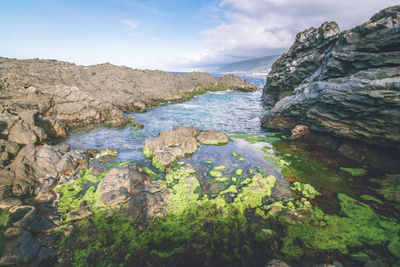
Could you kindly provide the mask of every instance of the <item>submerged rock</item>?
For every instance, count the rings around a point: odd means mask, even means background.
[[[314,131],[326,132],[334,135],[353,139],[387,148],[393,148],[400,149],[400,55],[400,6],[394,6],[383,10],[373,16],[368,22],[347,31],[339,32],[336,23],[325,23],[318,29],[311,28],[297,35],[296,40],[290,50],[275,62],[269,75],[264,90],[264,97],[271,103],[276,102],[274,106],[262,121],[263,127],[284,129],[289,130],[297,124],[304,124]]]
[[[143,149],[143,154],[147,157],[152,159],[152,165],[162,171],[163,171],[174,163],[177,159],[194,154],[202,143],[211,145],[224,144],[228,143],[228,135],[214,131],[200,131],[200,133],[192,126],[174,126],[172,130],[162,130],[157,137],[146,139],[145,145]]]
[[[229,139],[227,135],[226,134],[211,130],[207,130],[209,131],[203,131],[199,134],[197,138],[198,140],[201,144],[210,145],[224,145],[228,143]]]

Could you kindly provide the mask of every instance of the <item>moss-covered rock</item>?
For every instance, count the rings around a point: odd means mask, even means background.
[[[250,182],[246,185],[242,187],[240,192],[237,196],[234,201],[234,205],[235,205],[241,210],[248,209],[248,208],[252,209],[262,205],[263,198],[271,196],[272,190],[276,182],[276,178],[272,175],[268,176],[264,176],[260,174],[255,174],[252,178]]]
[[[221,171],[217,171],[213,170],[211,171],[209,171],[209,175],[214,178],[219,178],[223,176],[223,173]]]
[[[302,246],[319,251],[337,250],[345,255],[349,252],[348,247],[362,247],[364,244],[373,245],[383,244],[392,240],[393,236],[397,236],[400,231],[400,226],[397,221],[377,214],[367,205],[357,201],[344,194],[338,194],[342,212],[344,216],[326,214],[320,209],[316,207],[309,208],[311,212],[306,222],[300,222],[296,224],[288,225],[286,233],[283,239],[283,244],[281,252],[290,257],[297,258],[303,254]]]
[[[297,182],[295,182],[290,186],[290,190],[291,189],[298,192],[301,195],[307,198],[313,199],[320,194],[317,190],[309,184],[305,184]]]
[[[340,167],[340,170],[350,173],[353,176],[363,176],[367,173],[365,169],[359,168],[350,168]]]

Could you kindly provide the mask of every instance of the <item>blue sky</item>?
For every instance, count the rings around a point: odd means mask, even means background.
[[[0,56],[18,58],[49,58],[68,61],[86,65],[106,62],[140,68],[176,70],[223,62],[230,62],[280,53],[287,50],[292,43],[297,32],[312,26],[318,27],[325,21],[335,20],[343,30],[366,21],[377,11],[388,6],[396,4],[394,0],[338,0],[334,1],[320,0],[200,0],[190,1],[152,0],[148,1],[130,0],[0,0]]]

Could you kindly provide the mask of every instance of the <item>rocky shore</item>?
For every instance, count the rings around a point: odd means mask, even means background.
[[[134,120],[124,116],[125,111],[144,111],[161,103],[185,100],[205,92],[231,89],[247,91],[258,90],[258,88],[235,76],[231,75],[216,78],[206,73],[175,74],[160,71],[138,70],[106,64],[91,66],[78,66],[74,64],[52,60],[20,60],[0,58],[0,206],[1,218],[0,227],[2,255],[0,259],[0,265],[10,265],[42,266],[50,261],[54,262],[57,252],[57,237],[53,234],[62,221],[56,204],[60,195],[55,192],[54,188],[68,182],[78,180],[83,169],[87,168],[89,160],[118,152],[106,151],[78,151],[64,145],[50,145],[56,140],[67,138],[69,127],[101,123],[107,126],[123,126]],[[143,190],[157,190],[161,186],[145,181],[150,179],[138,173],[137,182]],[[79,218],[85,210],[85,206],[71,214],[69,219]],[[101,198],[102,203],[108,203],[117,195],[109,193]],[[158,206],[141,199],[143,206],[154,209]],[[107,186],[105,182],[100,190],[112,190]],[[139,189],[132,185],[132,193],[137,194]],[[138,217],[143,211],[137,211]]]
[[[127,124],[123,111],[138,111],[142,112],[161,103],[174,101],[187,100],[194,95],[217,90],[236,89],[246,91],[258,90],[258,88],[233,75],[228,75],[216,78],[207,73],[194,72],[185,74],[172,73],[161,71],[131,69],[127,67],[104,64],[88,66],[82,66],[54,60],[42,60],[36,59],[20,60],[4,58],[0,58],[0,101],[20,99],[33,90],[29,87],[36,88],[35,96],[33,101],[40,101],[41,115],[55,118],[71,126],[76,126],[99,123],[111,126],[119,126]]]
[[[267,128],[287,131],[299,124],[307,126],[315,133],[321,133],[346,139],[345,144],[357,143],[356,147],[364,147],[365,152],[371,146],[384,151],[393,159],[400,149],[400,6],[394,6],[385,9],[372,16],[369,21],[352,29],[340,32],[338,25],[334,22],[324,23],[319,29],[311,28],[298,34],[294,43],[288,52],[284,54],[273,64],[271,72],[267,75],[267,82],[263,91],[263,96],[266,102],[273,106],[267,115],[263,118],[262,125]]]

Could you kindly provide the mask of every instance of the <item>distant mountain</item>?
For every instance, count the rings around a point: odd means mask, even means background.
[[[216,64],[205,66],[203,66],[206,70],[211,72],[218,73],[229,73],[245,75],[261,75],[263,76],[268,74],[270,70],[273,63],[280,55],[273,55],[264,57],[251,59],[247,60],[224,64]]]

